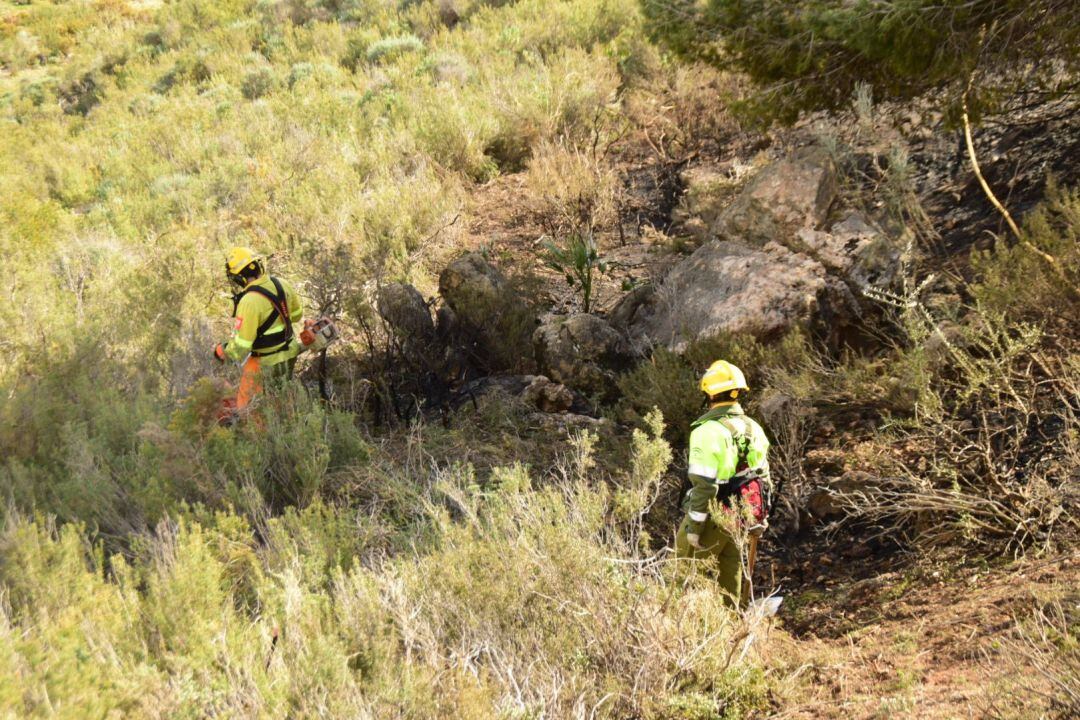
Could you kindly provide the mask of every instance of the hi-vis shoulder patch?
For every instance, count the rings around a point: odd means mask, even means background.
[[[234,330],[239,331],[243,324],[243,317],[236,317],[234,323]]]

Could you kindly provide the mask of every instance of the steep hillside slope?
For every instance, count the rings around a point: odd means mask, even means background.
[[[719,718],[1065,718],[1080,715],[1080,434],[1080,173],[1072,159],[1080,147],[1071,3],[995,3],[655,3],[650,0],[173,0],[0,1],[0,441],[0,717]],[[744,368],[751,388],[740,400],[769,434],[775,503],[752,576],[755,596],[784,595],[778,615],[730,610],[712,578],[675,558],[690,423],[703,412],[700,373],[721,356]],[[235,244],[251,245],[299,289],[308,315],[332,315],[343,335],[324,355],[301,355],[295,381],[263,394],[239,423],[218,421],[239,373],[210,354],[233,326],[222,255]],[[939,53],[908,31],[952,12]],[[817,63],[797,50],[806,32],[824,39]],[[1043,59],[1012,49],[1017,39],[1042,40]]]

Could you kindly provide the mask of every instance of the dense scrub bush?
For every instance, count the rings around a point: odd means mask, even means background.
[[[412,35],[405,35],[383,38],[372,43],[368,46],[365,54],[368,62],[376,64],[394,59],[407,53],[414,53],[423,51],[424,45],[418,38]]]
[[[869,83],[881,98],[909,98],[938,87],[959,95],[974,70],[986,71],[983,93],[987,102],[999,101],[1018,91],[1036,91],[1050,98],[1074,91],[1063,75],[1076,72],[1079,57],[1077,4],[1061,0],[1005,0],[973,3],[966,0],[904,0],[886,3],[863,1],[788,2],[784,0],[711,0],[702,3],[683,0],[641,0],[651,31],[677,52],[727,67],[737,65],[766,89],[753,103],[757,116],[794,118],[799,109],[842,106],[860,82]]]
[[[1047,323],[1051,332],[1063,332],[1075,341],[1077,333],[1076,323],[1068,321],[1080,308],[1080,299],[1077,295],[1080,277],[1080,188],[1061,188],[1051,181],[1045,203],[1025,218],[1024,242],[1014,244],[1002,239],[994,250],[976,254],[974,264],[980,282],[971,289],[975,298],[986,311],[1007,314],[1013,319]],[[1048,307],[1054,307],[1056,312],[1046,313]],[[1047,255],[1054,261],[1048,267]]]
[[[933,312],[917,297],[880,296],[899,310],[898,320],[908,340],[899,357],[922,365],[921,386],[916,411],[896,430],[893,446],[870,463],[882,478],[870,486],[843,495],[852,519],[873,524],[884,534],[930,545],[962,539],[1017,551],[1032,547],[1053,548],[1059,528],[1066,538],[1076,530],[1076,513],[1080,503],[1074,480],[1080,464],[1080,448],[1075,430],[1080,402],[1080,370],[1075,361],[1078,340],[1074,323],[1059,321],[1080,311],[1075,289],[1080,255],[1075,239],[1080,220],[1076,192],[1053,189],[1046,205],[1029,218],[1022,242],[979,255],[973,263],[979,274],[968,289],[975,303],[947,318]],[[1048,255],[1061,272],[1048,268]],[[919,448],[917,457],[906,449]]]
[[[217,416],[228,386],[208,380],[201,381],[166,424],[149,396],[136,405],[110,391],[66,383],[95,383],[95,379],[68,374],[63,389],[38,384],[35,402],[20,396],[4,407],[4,446],[22,450],[8,454],[0,471],[0,496],[16,505],[57,514],[64,520],[91,522],[102,533],[116,540],[146,524],[151,524],[186,503],[202,502],[218,507],[231,503],[237,506],[305,506],[314,500],[329,475],[365,463],[370,451],[350,414],[327,409],[296,386],[268,398],[250,421],[231,428],[218,427]],[[72,401],[81,405],[78,416],[66,411]],[[19,443],[20,437],[44,444]],[[69,416],[59,421],[53,413]]]
[[[272,92],[276,84],[276,80],[272,71],[268,68],[258,68],[248,71],[245,75],[241,84],[241,91],[244,97],[249,100],[253,100],[261,98]]]
[[[593,236],[598,230],[611,228],[618,220],[619,196],[622,190],[621,180],[610,167],[605,166],[595,152],[557,146],[541,145],[530,162],[526,175],[527,203],[546,233],[553,238],[561,238],[571,235]]]
[[[163,409],[129,408],[123,448],[110,441],[92,453],[103,475],[115,475],[111,455],[130,458],[137,431],[150,422],[160,425],[197,376],[211,372],[204,349],[227,333],[228,302],[220,272],[220,252],[233,243],[247,243],[272,256],[271,270],[295,280],[313,305],[350,323],[364,306],[362,287],[371,277],[404,277],[429,283],[433,270],[421,245],[449,228],[462,211],[468,184],[526,164],[540,144],[559,141],[568,153],[606,133],[630,53],[646,53],[633,0],[463,4],[455,12],[469,22],[443,23],[437,3],[261,3],[188,1],[138,9],[115,5],[33,3],[13,10],[0,31],[0,62],[12,71],[0,77],[0,153],[11,172],[0,173],[0,252],[6,260],[0,291],[20,302],[0,304],[5,331],[0,368],[1,437],[23,480],[54,475],[55,466],[38,448],[63,446],[66,425],[85,427],[89,444],[99,444],[97,410],[136,396]],[[505,346],[484,362],[502,368],[514,366],[535,319],[527,312],[500,314],[507,326],[496,329]],[[450,56],[465,70],[449,79],[432,64]],[[404,45],[424,52],[394,52],[386,38],[411,38]],[[61,94],[87,114],[64,115]]]
[[[105,555],[88,543],[82,529],[7,515],[0,537],[0,581],[8,601],[0,609],[0,709],[30,717],[60,707],[75,715],[121,712],[147,717],[257,711],[264,716],[310,716],[328,712],[364,717],[489,717],[501,714],[539,714],[562,717],[593,711],[596,717],[685,717],[681,708],[708,707],[717,715],[736,717],[763,706],[765,689],[758,669],[748,660],[733,661],[732,645],[745,637],[716,594],[694,584],[670,585],[654,564],[615,562],[633,553],[630,538],[610,527],[607,491],[588,484],[587,443],[556,477],[536,488],[524,467],[503,468],[497,484],[481,491],[468,467],[438,468],[419,482],[413,524],[397,532],[413,541],[414,551],[385,555],[386,536],[366,530],[375,517],[319,505],[267,520],[259,542],[250,523],[230,513],[195,510],[177,521],[164,522],[126,557]],[[639,476],[655,474],[646,460]]]

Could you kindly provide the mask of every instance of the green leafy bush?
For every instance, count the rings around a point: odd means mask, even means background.
[[[748,335],[722,334],[711,339],[693,344],[681,355],[661,346],[657,347],[649,359],[620,377],[618,384],[624,399],[621,410],[631,419],[645,418],[653,408],[659,410],[667,424],[666,437],[675,444],[684,445],[689,432],[691,423],[705,412],[705,398],[700,389],[700,378],[712,363],[720,359],[728,360],[743,370],[751,387],[749,401],[753,403],[774,372],[800,367],[811,352],[809,341],[801,332],[794,331],[773,346],[767,347]]]
[[[368,45],[366,51],[366,58],[368,62],[376,64],[383,62],[390,61],[408,53],[416,53],[424,51],[424,43],[414,35],[403,35],[392,37],[383,38]]]
[[[245,75],[241,85],[241,91],[244,97],[249,100],[253,100],[261,98],[272,92],[276,84],[276,80],[272,70],[268,68],[258,68],[248,71]]]

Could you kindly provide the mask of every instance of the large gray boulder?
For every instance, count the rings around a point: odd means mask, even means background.
[[[478,252],[469,252],[451,262],[441,273],[439,279],[439,294],[454,312],[457,320],[482,328],[489,321],[492,313],[497,312],[500,295],[506,281],[501,272],[491,264]]]
[[[713,226],[713,236],[740,241],[751,245],[762,246],[769,242],[789,237],[802,228],[820,228],[825,221],[837,194],[837,182],[835,166],[825,149],[811,146],[762,168],[721,214]]]
[[[655,293],[652,305],[637,311],[630,335],[666,345],[681,352],[689,343],[725,332],[746,333],[762,339],[774,338],[793,325],[814,316],[830,317],[846,310],[847,296],[843,284],[831,277],[822,265],[808,256],[797,254],[778,243],[769,243],[760,249],[730,241],[715,241],[702,247],[673,269]]]
[[[684,260],[676,264],[651,294],[640,290],[615,307],[612,315],[637,351],[659,342],[681,352],[689,344],[725,332],[746,333],[763,340],[773,339],[797,324],[815,324],[836,338],[862,314],[862,290],[868,286],[888,286],[896,276],[900,257],[895,245],[862,216],[853,213],[830,227],[830,212],[836,197],[836,173],[827,152],[809,147],[761,169],[716,220],[712,238]]]
[[[543,373],[553,381],[590,394],[605,394],[613,388],[616,375],[626,365],[626,353],[622,336],[602,318],[585,313],[566,316],[554,316],[545,320],[532,336],[537,360]]]
[[[377,309],[380,315],[395,334],[404,340],[415,341],[428,340],[434,336],[435,328],[429,308],[419,291],[411,285],[403,283],[391,283],[381,286],[378,290],[376,300]]]

